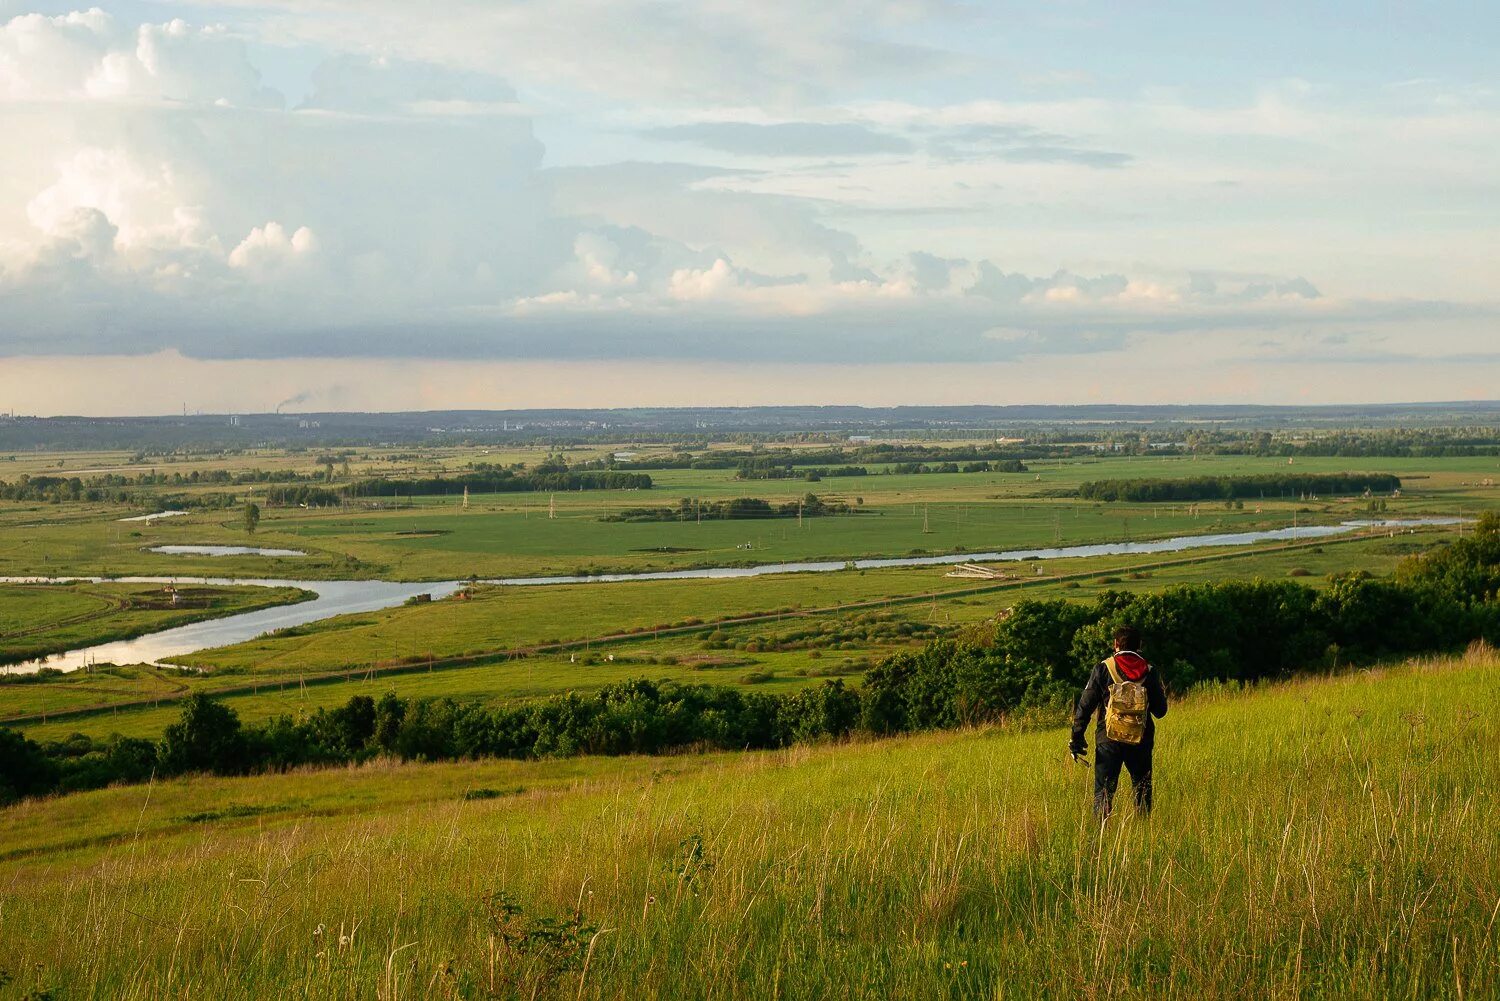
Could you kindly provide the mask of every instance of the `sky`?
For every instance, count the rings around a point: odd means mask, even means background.
[[[94,8],[0,0],[0,410],[45,415],[268,411],[287,399],[304,411],[716,404],[1333,403],[1496,398],[1500,376],[1500,17],[1484,2],[1181,3],[708,0],[277,0],[116,3]]]

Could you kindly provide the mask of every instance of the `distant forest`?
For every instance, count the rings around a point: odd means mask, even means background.
[[[1305,474],[1200,477],[1181,479],[1113,479],[1085,482],[1077,489],[1078,497],[1091,500],[1135,502],[1294,498],[1306,496],[1375,493],[1388,493],[1400,489],[1401,479],[1391,474],[1361,473]]]
[[[650,489],[653,484],[652,478],[645,473],[608,470],[586,471],[544,471],[540,467],[528,473],[502,468],[463,473],[457,475],[399,479],[361,479],[350,485],[348,489],[349,496],[378,497],[461,494],[466,488],[473,493],[490,493],[616,489]]]

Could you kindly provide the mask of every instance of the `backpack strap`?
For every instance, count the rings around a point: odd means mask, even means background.
[[[1115,685],[1122,684],[1123,679],[1117,667],[1114,655],[1102,661]]]

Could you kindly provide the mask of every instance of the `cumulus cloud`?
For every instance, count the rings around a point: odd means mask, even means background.
[[[138,158],[122,148],[85,147],[57,164],[54,181],[27,202],[26,213],[31,224],[45,236],[53,236],[60,226],[69,227],[81,208],[98,212],[116,231],[116,240],[123,251],[149,251],[154,248],[211,247],[213,239],[204,228],[201,211],[180,188],[171,163]]]
[[[635,287],[638,283],[638,273],[624,262],[624,254],[621,247],[606,235],[599,232],[585,232],[578,235],[574,242],[574,255],[578,270],[578,282],[589,287],[610,289]]]
[[[261,85],[259,72],[249,63],[244,43],[219,26],[193,26],[181,19],[129,27],[99,8],[50,17],[39,14],[21,14],[0,27],[0,100],[114,99],[162,100],[258,107],[279,107],[282,95]]]
[[[313,10],[264,14],[232,28],[179,21],[135,24],[101,11],[15,18],[0,28],[0,157],[0,354],[179,351],[198,357],[354,355],[466,358],[661,358],[978,362],[1121,351],[1175,337],[1201,354],[1210,343],[1240,350],[1245,330],[1353,338],[1318,349],[1371,350],[1353,331],[1439,330],[1462,344],[1485,305],[1445,306],[1430,290],[1494,288],[1483,266],[1435,268],[1413,247],[1336,216],[1341,201],[1373,205],[1412,169],[1405,152],[1366,157],[1377,122],[1330,121],[1294,91],[1226,110],[1165,98],[911,104],[829,96],[887,66],[917,67],[927,50],[893,43],[902,16],[921,16],[924,5],[882,4],[856,25],[847,4],[614,5],[489,3],[463,0],[444,19],[386,0],[363,6],[330,0]],[[1491,117],[1469,108],[1463,123],[1414,122],[1446,187],[1421,205],[1459,204],[1455,162],[1468,155],[1473,190],[1484,190]],[[331,49],[291,108],[262,80],[240,35],[250,30],[292,35]],[[1335,130],[1362,158],[1347,163],[1317,140]],[[1484,237],[1483,216],[1451,231],[1460,249]],[[622,16],[679,32],[619,34]],[[613,101],[648,94],[651,102],[621,114]],[[642,159],[682,155],[694,164]]]
[[[272,221],[261,227],[255,227],[228,255],[227,262],[230,267],[263,273],[273,272],[309,259],[317,250],[317,240],[311,230],[303,225],[290,234],[277,222]]]

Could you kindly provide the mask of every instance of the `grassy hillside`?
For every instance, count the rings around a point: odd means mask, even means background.
[[[0,812],[0,961],[15,996],[46,987],[67,998],[260,997],[438,998],[1489,997],[1500,991],[1500,831],[1497,809],[1500,666],[1491,652],[1466,658],[1193,699],[1165,719],[1158,749],[1158,811],[1147,821],[1123,808],[1101,833],[1088,815],[1089,771],[1064,762],[1062,732],[981,731],[761,754],[393,766],[241,779],[189,779],[23,804]]]

